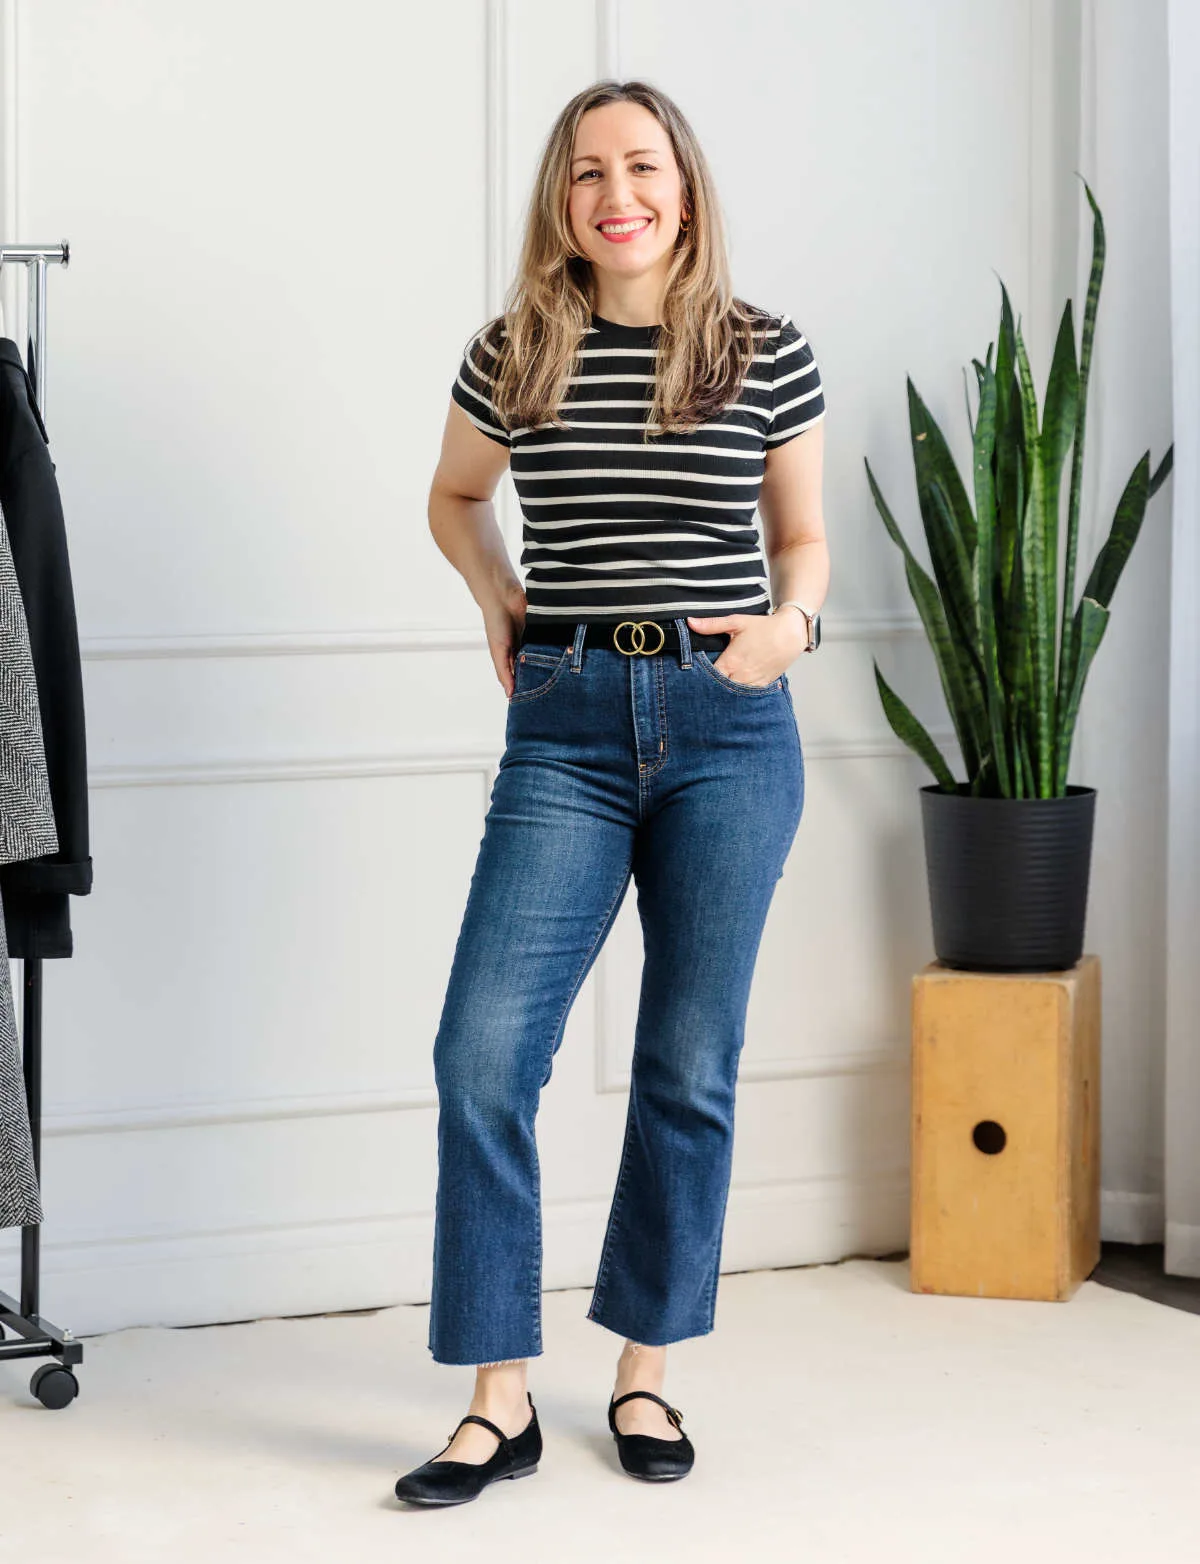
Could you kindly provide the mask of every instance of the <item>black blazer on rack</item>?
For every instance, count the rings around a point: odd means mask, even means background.
[[[42,723],[44,747],[59,850],[53,854],[0,866],[0,883],[9,953],[12,958],[69,957],[74,952],[67,896],[87,893],[92,889],[82,675],[64,516],[46,431],[16,343],[0,336],[0,502],[25,611]]]

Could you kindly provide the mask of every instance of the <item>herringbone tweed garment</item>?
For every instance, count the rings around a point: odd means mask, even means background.
[[[41,719],[23,602],[13,564],[6,525],[0,512],[0,863],[18,862],[59,850],[44,754]],[[34,1163],[3,919],[0,915],[0,1227],[39,1223],[43,1214]]]

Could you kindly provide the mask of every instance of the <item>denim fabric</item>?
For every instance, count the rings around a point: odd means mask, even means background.
[[[492,794],[433,1049],[438,1097],[438,1170],[429,1348],[439,1363],[475,1364],[540,1355],[542,1232],[535,1117],[571,1007],[634,879],[644,953],[625,1140],[588,1317],[623,1337],[654,1346],[712,1331],[730,1173],[736,1076],[752,977],[768,908],[802,815],[805,769],[787,675],[761,687],[733,682],[713,665],[720,654],[693,649],[682,618],[679,651],[627,656],[609,645],[610,629],[578,625],[573,645],[529,643],[518,651],[503,754]]]

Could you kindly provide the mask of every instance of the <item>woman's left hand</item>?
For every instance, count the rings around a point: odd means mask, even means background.
[[[689,627],[701,633],[729,633],[732,639],[712,666],[733,681],[746,684],[767,686],[788,669],[808,641],[804,618],[796,611],[778,614],[735,614],[706,617],[685,616]]]

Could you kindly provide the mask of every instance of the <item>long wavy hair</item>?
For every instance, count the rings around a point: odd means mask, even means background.
[[[591,262],[577,249],[569,218],[570,166],[578,123],[590,109],[616,101],[636,102],[651,112],[666,131],[681,175],[683,203],[691,218],[679,233],[666,284],[656,358],[654,390],[643,438],[654,424],[663,432],[688,432],[735,400],[769,317],[732,294],[723,220],[710,171],[691,126],[670,97],[643,81],[602,80],[577,93],[559,113],[545,144],[530,199],[518,270],[506,294],[502,314],[489,323],[487,337],[496,352],[491,399],[507,428],[549,423],[566,427],[557,405],[564,397],[576,356],[591,321],[595,293]]]

